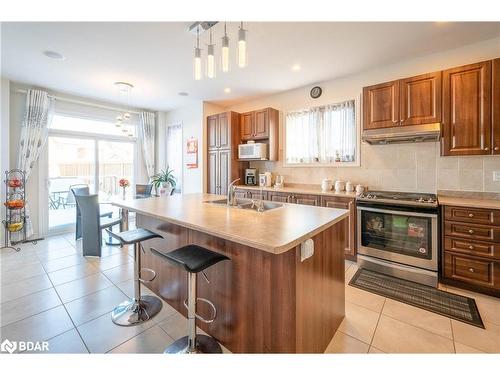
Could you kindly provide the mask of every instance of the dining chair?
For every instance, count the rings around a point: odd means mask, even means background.
[[[97,194],[89,195],[79,195],[75,194],[75,199],[80,211],[81,223],[82,252],[84,256],[101,256],[102,236],[102,230],[120,224],[122,218],[102,217],[100,210],[99,202]]]
[[[70,200],[76,207],[75,236],[75,240],[79,240],[82,236],[81,219],[81,212],[76,200],[76,196],[86,196],[90,195],[89,186],[84,184],[71,185],[67,200]],[[101,212],[100,215],[101,217],[105,217],[112,218],[112,211],[106,210],[108,211]],[[111,236],[110,239],[111,242]]]

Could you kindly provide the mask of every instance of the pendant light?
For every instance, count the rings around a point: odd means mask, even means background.
[[[197,80],[201,80],[201,50],[199,47],[199,26],[197,29],[197,35],[195,51],[194,56],[194,79]]]
[[[240,27],[238,34],[238,54],[237,52],[238,65],[241,69],[242,68],[246,67],[248,63],[247,48],[247,38],[246,34],[247,32],[248,31],[243,28],[243,22],[241,22]]]
[[[206,70],[206,74],[209,79],[215,78],[215,74],[216,68],[215,63],[214,46],[215,46],[212,42],[212,29],[210,29],[209,34],[209,43],[207,47],[207,55]]]
[[[224,35],[222,38],[221,59],[221,68],[223,72],[228,72],[229,70],[229,39],[227,35],[226,22],[224,24]]]

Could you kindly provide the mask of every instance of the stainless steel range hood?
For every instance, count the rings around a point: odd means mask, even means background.
[[[370,144],[375,145],[403,143],[430,142],[428,141],[436,142],[440,140],[440,123],[434,123],[432,124],[405,126],[400,126],[388,128],[364,130],[362,134],[362,140]]]

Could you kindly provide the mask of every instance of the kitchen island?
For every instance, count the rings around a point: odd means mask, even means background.
[[[204,194],[189,194],[133,200],[114,201],[114,204],[122,209],[136,212],[136,225],[154,231],[164,237],[144,242],[145,253],[142,258],[143,267],[153,268],[159,275],[147,286],[185,316],[186,310],[183,304],[187,294],[187,276],[185,271],[152,254],[150,247],[167,252],[188,244],[195,244],[224,254],[232,260],[218,263],[206,270],[210,285],[200,275],[198,283],[198,296],[212,301],[217,308],[217,319],[209,325],[198,320],[198,326],[234,353],[320,353],[324,351],[344,317],[344,252],[345,234],[343,221],[349,216],[347,210],[287,204],[262,212],[206,202],[224,198],[223,196]],[[314,255],[302,260],[301,244],[309,239],[314,242]],[[198,314],[210,316],[206,304],[198,304]]]

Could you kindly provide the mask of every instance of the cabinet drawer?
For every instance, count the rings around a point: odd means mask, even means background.
[[[247,195],[248,198],[255,199],[260,200],[258,199],[266,200],[268,199],[266,190],[262,192],[262,197],[260,191],[250,190],[248,190]]]
[[[473,239],[489,241],[494,242],[500,241],[500,228],[496,227],[475,225],[471,224],[459,223],[445,221],[445,235],[450,236],[454,236]]]
[[[500,275],[499,268],[499,263],[489,260],[483,260],[476,258],[472,258],[465,256],[445,252],[444,261],[445,262],[444,269],[445,277],[483,286],[498,288],[500,287],[499,283],[497,279]]]
[[[449,237],[445,237],[445,250],[478,256],[491,258],[500,259],[500,244],[488,243],[465,239]]]
[[[303,194],[292,194],[292,203],[315,206],[320,206],[320,196],[315,195]]]
[[[496,210],[460,207],[446,206],[445,209],[445,220],[465,222],[470,223],[483,224],[500,225],[500,211]]]

